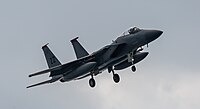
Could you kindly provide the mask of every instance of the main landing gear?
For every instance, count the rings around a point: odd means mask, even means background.
[[[117,83],[120,81],[120,77],[117,73],[116,75],[114,71],[111,66],[110,68],[109,66],[108,70],[109,74],[112,70],[113,78],[114,82]]]
[[[113,74],[113,79],[115,83],[118,83],[120,80],[120,78],[118,74]]]

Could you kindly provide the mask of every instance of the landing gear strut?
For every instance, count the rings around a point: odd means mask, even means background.
[[[93,76],[92,74],[92,77],[89,81],[90,88],[91,86],[92,88],[95,87],[95,83],[96,84],[94,79]]]

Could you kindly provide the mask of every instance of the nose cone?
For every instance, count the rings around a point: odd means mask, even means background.
[[[163,32],[164,31],[158,30],[148,30],[146,38],[148,43],[149,42],[150,42],[158,38]]]
[[[164,31],[159,30],[153,30],[154,33],[157,39],[163,32]]]

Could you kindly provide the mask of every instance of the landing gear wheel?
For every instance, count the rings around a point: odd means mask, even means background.
[[[120,78],[118,74],[114,74],[113,77],[114,82],[117,83],[120,81]]]
[[[91,86],[92,88],[95,87],[95,83],[96,84],[94,79],[92,77],[89,81],[90,88]]]
[[[136,71],[136,67],[134,66],[132,66],[131,69],[134,73]]]

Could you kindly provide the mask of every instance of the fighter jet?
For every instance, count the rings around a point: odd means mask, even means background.
[[[45,70],[35,73],[29,75],[29,77],[31,77],[47,73],[50,73],[49,77],[52,79],[43,82],[28,86],[27,88],[28,88],[44,84],[51,83],[58,81],[63,82],[69,82],[69,81],[82,79],[86,77],[90,77],[89,81],[89,85],[93,88],[93,86],[94,88],[96,83],[94,77],[102,73],[106,69],[109,73],[112,72],[114,82],[117,83],[120,81],[120,76],[114,71],[118,70],[122,70],[131,66],[131,69],[134,73],[136,70],[136,66],[135,68],[136,63],[137,63],[143,60],[148,54],[148,52],[143,52],[143,46],[147,45],[151,42],[158,38],[163,32],[160,30],[154,30],[140,29],[136,27],[131,27],[110,44],[105,46],[97,51],[90,54],[83,47],[79,42],[77,37],[71,40],[77,59],[73,61],[63,64],[59,61],[50,49],[49,50],[48,44],[44,45],[42,48],[49,68]]]

